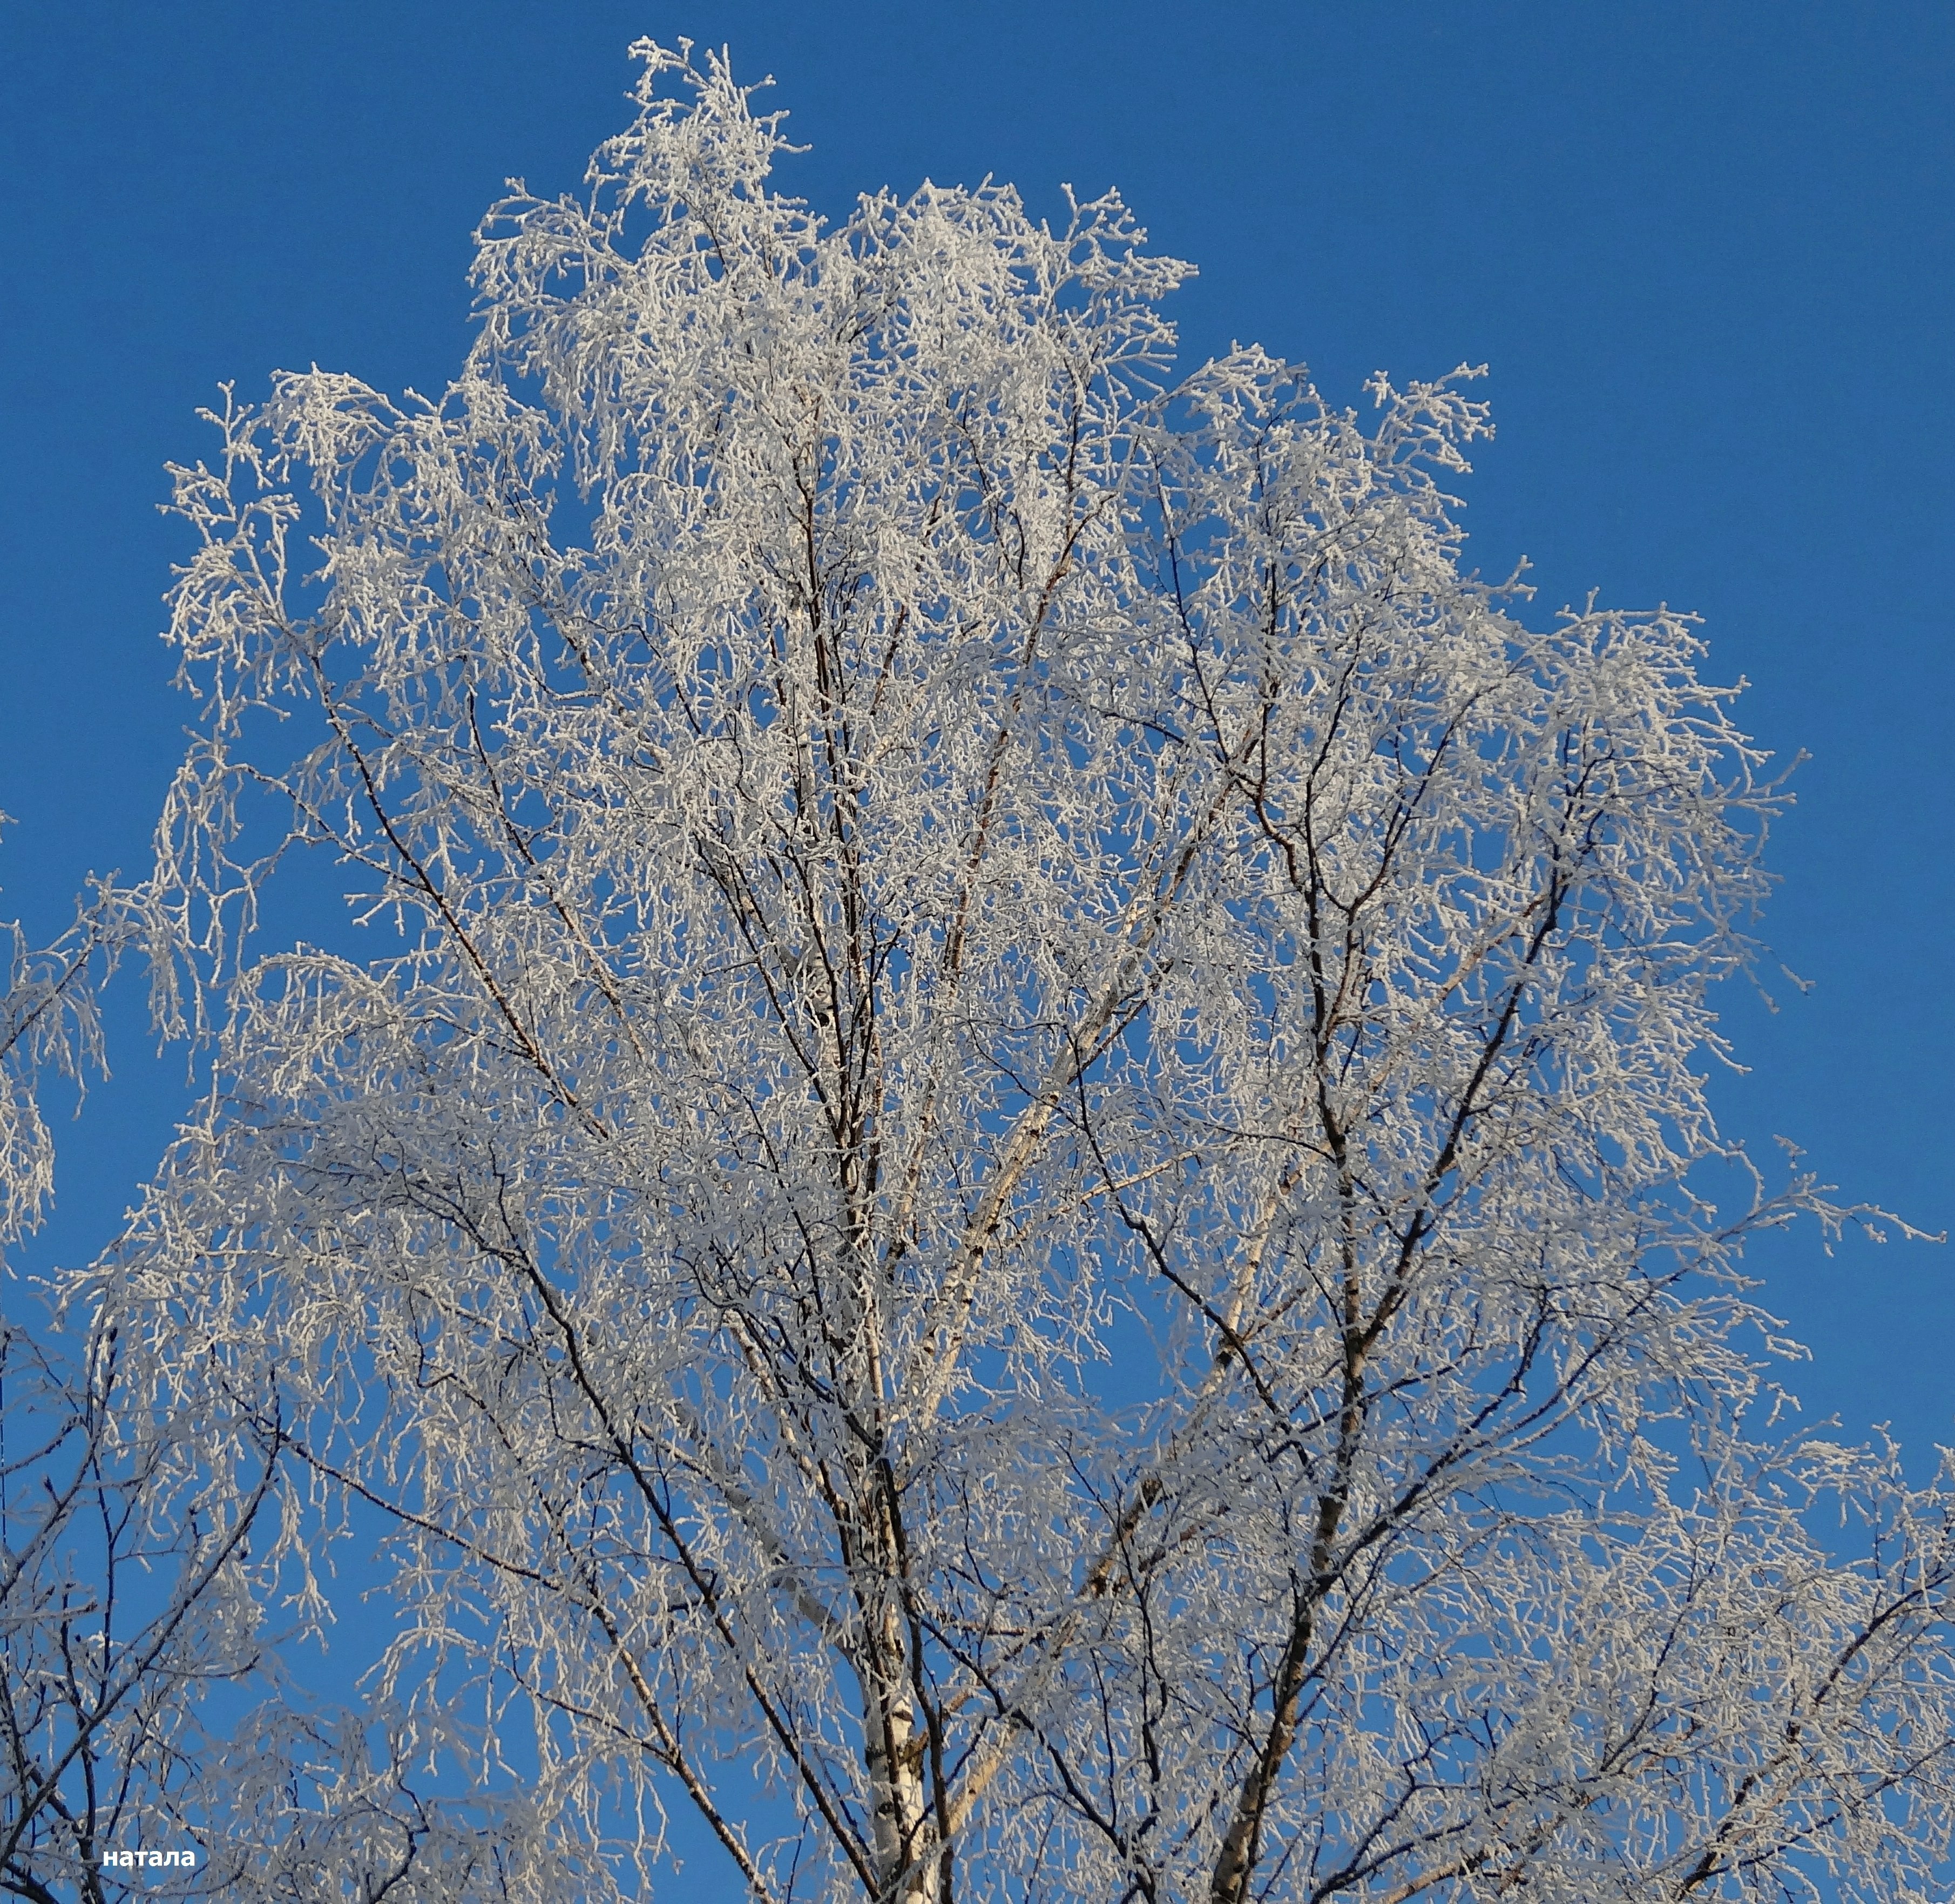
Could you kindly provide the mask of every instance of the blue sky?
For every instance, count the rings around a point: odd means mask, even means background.
[[[1060,184],[1122,188],[1163,249],[1201,266],[1174,306],[1191,363],[1239,338],[1307,361],[1333,400],[1354,402],[1374,367],[1406,378],[1485,360],[1500,431],[1468,487],[1470,561],[1491,573],[1532,559],[1540,615],[1588,593],[1636,608],[1667,601],[1705,616],[1717,676],[1749,678],[1746,724],[1780,754],[1810,751],[1771,857],[1784,882],[1768,925],[1777,956],[1815,983],[1774,1015],[1733,988],[1725,1008],[1751,1074],[1718,1086],[1728,1126],[1762,1149],[1782,1132],[1847,1192],[1938,1230],[1952,1222],[1950,796],[1951,154],[1955,11],[1943,5],[1186,5],[556,4],[133,5],[11,8],[0,31],[0,152],[5,165],[5,349],[0,360],[0,805],[18,820],[0,855],[6,906],[50,931],[87,871],[139,865],[184,719],[156,630],[178,533],[156,515],[165,460],[204,450],[193,412],[226,377],[252,396],[272,368],[317,362],[386,387],[439,387],[464,346],[470,229],[508,175],[551,191],[574,185],[590,147],[625,121],[625,44],[638,33],[730,45],[739,73],[773,75],[807,154],[786,175],[820,209],[845,209],[858,189],[1000,176],[1050,207]],[[1794,1380],[1811,1415],[1889,1422],[1914,1447],[1955,1439],[1955,1249],[1849,1244],[1829,1259],[1805,1234],[1761,1253],[1771,1299],[1816,1353]],[[62,1212],[42,1249],[74,1256],[102,1242],[180,1100],[181,1066],[147,1058],[134,988],[116,1013],[118,1080],[65,1135]]]

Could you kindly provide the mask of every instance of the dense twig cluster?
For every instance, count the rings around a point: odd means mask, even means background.
[[[126,1372],[131,1347],[112,1322],[78,1315],[68,1329],[0,1319],[0,1890],[41,1904],[127,1896],[137,1868],[168,1893],[197,1893],[231,1872],[197,1822],[209,1814],[207,1778],[222,1773],[221,1757],[198,1723],[206,1691],[250,1678],[259,1666],[259,1611],[244,1571],[247,1537],[268,1490],[275,1442],[263,1448],[255,1481],[228,1464],[221,1479],[209,1469],[186,1417],[133,1393]],[[0,1000],[0,1249],[13,1244],[39,1222],[52,1189],[52,1154],[38,1088],[50,1073],[79,1086],[102,1058],[97,988],[131,943],[157,944],[142,893],[97,889],[70,931],[45,952],[31,953],[17,927],[8,928]]]

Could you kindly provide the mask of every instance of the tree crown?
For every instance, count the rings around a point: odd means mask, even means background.
[[[370,1688],[382,1757],[266,1729],[253,1802],[280,1882],[323,1887],[342,1854],[424,1896],[607,1894],[656,1862],[668,1802],[696,1811],[757,1896],[1182,1897],[1749,1896],[1833,1868],[1897,1898],[1943,1852],[1944,1508],[1870,1455],[1765,1448],[1745,1425],[1761,1378],[1738,1257],[1748,1232],[1819,1203],[1809,1184],[1720,1214],[1691,1174],[1726,1158],[1695,1067],[1720,1051],[1707,988],[1748,963],[1771,787],[1684,616],[1583,610],[1532,629],[1506,591],[1464,575],[1444,483],[1487,421],[1463,381],[1374,387],[1368,425],[1252,348],[1178,377],[1160,300],[1179,279],[1111,195],[1040,225],[1003,188],[874,195],[831,228],[769,184],[782,135],[723,68],[649,45],[633,128],[600,150],[581,199],[509,198],[482,228],[478,341],[442,399],[389,400],[343,375],[284,375],[262,408],[226,406],[222,463],[178,471],[176,506],[200,534],[172,624],[205,718],[165,818],[159,891],[224,997],[215,1089],[96,1288],[181,1350],[159,1379],[205,1398],[213,1461],[286,1437],[291,1489],[272,1565],[304,1568],[305,1493],[382,1513],[400,1609]],[[294,843],[327,847],[393,949],[239,952],[269,870]],[[1801,1516],[1834,1494],[1871,1530],[1862,1559],[1828,1562]],[[445,1804],[411,1773],[451,1755],[477,1795]]]

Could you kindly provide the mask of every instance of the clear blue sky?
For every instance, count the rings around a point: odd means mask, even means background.
[[[1729,1126],[1762,1148],[1783,1132],[1850,1192],[1938,1229],[1951,1223],[1950,824],[1951,138],[1955,9],[1945,4],[615,4],[611,0],[28,5],[0,24],[5,327],[0,365],[0,805],[19,820],[0,858],[5,904],[49,930],[87,869],[139,865],[184,718],[155,630],[178,534],[156,515],[164,459],[203,451],[193,410],[227,377],[252,396],[272,368],[317,362],[385,386],[439,387],[463,348],[471,227],[509,174],[549,190],[573,186],[590,147],[624,122],[627,42],[641,32],[731,45],[738,71],[773,74],[808,153],[788,175],[820,207],[845,208],[858,189],[999,175],[1050,206],[1060,182],[1122,189],[1163,248],[1201,269],[1176,304],[1191,360],[1243,338],[1308,361],[1332,398],[1354,403],[1373,367],[1409,377],[1487,360],[1500,432],[1469,487],[1472,560],[1490,572],[1532,558],[1542,615],[1594,588],[1613,604],[1687,605],[1708,618],[1715,673],[1755,682],[1742,711],[1770,747],[1812,753],[1772,857],[1785,882],[1769,925],[1778,954],[1816,984],[1773,1017],[1733,991],[1727,1016],[1753,1074],[1719,1087]],[[1795,1380],[1811,1414],[1889,1421],[1912,1445],[1955,1439],[1955,1249],[1847,1247],[1829,1262],[1808,1234],[1766,1253],[1771,1297],[1816,1352]],[[147,1061],[133,998],[118,1014],[118,1082],[67,1136],[64,1210],[47,1247],[75,1255],[100,1242],[172,1115],[181,1069]]]

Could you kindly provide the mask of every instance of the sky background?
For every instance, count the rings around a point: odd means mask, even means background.
[[[1764,1150],[1782,1133],[1844,1191],[1937,1231],[1951,1225],[1950,787],[1951,137],[1955,7],[1939,5],[1188,4],[619,4],[599,0],[62,5],[15,2],[0,23],[0,806],[17,821],[0,853],[1,908],[52,934],[86,872],[138,867],[181,736],[159,599],[187,535],[157,515],[165,460],[203,455],[213,439],[193,416],[226,377],[254,399],[273,368],[317,363],[389,389],[441,388],[465,347],[471,228],[509,175],[546,192],[575,188],[590,147],[627,122],[628,42],[640,33],[729,45],[738,75],[773,76],[804,156],[787,163],[788,186],[835,213],[864,188],[1010,179],[1037,211],[1117,184],[1163,250],[1201,268],[1173,303],[1190,365],[1242,339],[1306,362],[1332,401],[1355,405],[1374,368],[1406,380],[1485,361],[1499,433],[1466,486],[1469,565],[1499,575],[1530,559],[1539,616],[1588,594],[1630,609],[1667,601],[1705,617],[1715,677],[1750,680],[1740,718],[1781,757],[1809,752],[1770,856],[1783,882],[1767,924],[1776,956],[1813,983],[1771,1012],[1733,986],[1724,1007],[1749,1074],[1716,1086],[1729,1130]],[[1809,1231],[1758,1253],[1771,1300],[1815,1351],[1793,1379],[1809,1417],[1890,1423],[1912,1449],[1955,1439],[1955,1248],[1848,1243],[1829,1259]],[[83,1256],[105,1240],[181,1102],[181,1063],[149,1056],[134,985],[115,1012],[116,1079],[63,1137],[62,1208],[35,1257]]]

